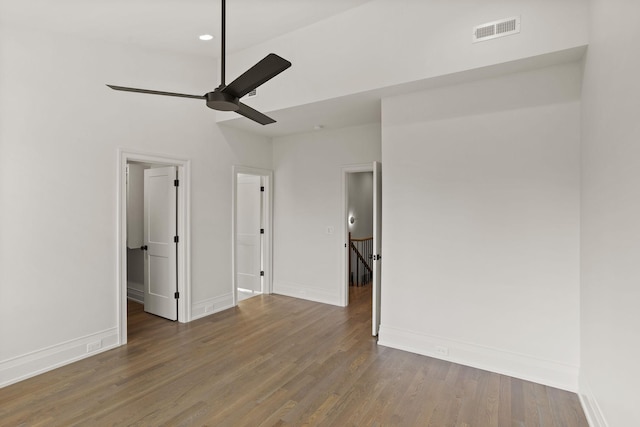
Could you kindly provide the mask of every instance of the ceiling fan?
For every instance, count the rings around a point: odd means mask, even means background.
[[[275,54],[271,53],[241,75],[228,85],[225,84],[225,20],[225,0],[221,0],[222,8],[221,51],[221,84],[214,90],[203,95],[193,95],[110,85],[106,84],[113,90],[197,99],[205,99],[207,107],[220,111],[234,111],[243,116],[263,125],[274,123],[275,120],[239,101],[244,96],[291,66],[290,62]]]

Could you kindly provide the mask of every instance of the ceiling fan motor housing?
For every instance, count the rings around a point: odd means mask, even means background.
[[[206,94],[206,104],[209,108],[220,111],[237,111],[239,108],[239,99],[231,94],[223,92],[219,90],[215,90]]]

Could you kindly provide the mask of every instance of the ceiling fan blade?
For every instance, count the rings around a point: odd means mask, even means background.
[[[240,108],[235,112],[240,114],[262,125],[272,124],[276,122],[275,120],[256,110],[242,103],[238,103]]]
[[[169,92],[150,90],[134,88],[117,86],[107,84],[107,86],[114,90],[123,91],[135,92],[140,93],[160,95],[167,96],[181,97],[186,98],[201,99],[205,99],[205,96],[192,95]]]
[[[224,88],[222,91],[238,98],[242,97],[291,66],[291,62],[288,61],[275,54],[271,53],[264,58]]]

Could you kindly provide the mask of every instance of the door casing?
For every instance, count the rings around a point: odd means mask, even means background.
[[[178,244],[178,291],[180,295],[178,302],[178,321],[185,324],[191,320],[191,263],[189,246],[190,238],[190,170],[191,164],[189,159],[172,157],[167,155],[122,149],[118,149],[117,156],[117,239],[116,249],[117,271],[117,297],[116,306],[118,325],[119,345],[127,344],[127,251],[126,244],[127,222],[126,165],[131,161],[177,167],[180,181],[178,195],[178,234],[180,238]]]

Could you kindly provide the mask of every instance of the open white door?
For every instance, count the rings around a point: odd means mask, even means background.
[[[372,262],[373,266],[372,312],[372,335],[377,337],[380,324],[380,313],[381,305],[380,301],[381,283],[381,220],[382,178],[381,163],[374,161],[373,170],[373,258]]]
[[[145,267],[144,288],[144,311],[172,320],[177,320],[177,303],[176,299],[177,285],[177,243],[173,240],[177,235],[177,187],[173,186],[176,178],[176,167],[165,167],[144,170],[144,246],[146,250],[144,262]]]
[[[259,176],[239,174],[237,183],[236,216],[237,274],[236,279],[237,287],[262,293],[261,280],[261,209],[261,199],[262,195]]]

